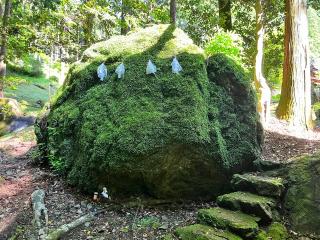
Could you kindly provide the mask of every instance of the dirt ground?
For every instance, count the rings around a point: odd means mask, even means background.
[[[69,187],[53,173],[48,170],[37,167],[32,164],[32,150],[36,145],[33,128],[29,127],[21,132],[0,138],[0,239],[36,239],[32,226],[33,213],[31,209],[30,198],[32,192],[37,188],[44,189],[46,193],[46,204],[49,216],[49,230],[54,229],[61,225],[72,221],[89,212],[99,212],[95,220],[85,224],[68,234],[62,239],[102,239],[123,240],[134,239],[145,240],[158,239],[168,232],[172,232],[176,227],[195,223],[197,209],[214,205],[214,203],[203,202],[177,203],[173,205],[165,202],[154,202],[153,207],[144,207],[143,200],[133,199],[134,207],[128,203],[124,204],[111,202],[107,203],[97,203],[92,201],[92,196],[86,196]],[[265,144],[263,150],[263,159],[284,162],[304,154],[310,154],[320,149],[320,132],[316,130],[302,134],[296,132],[285,123],[273,118],[265,134]]]

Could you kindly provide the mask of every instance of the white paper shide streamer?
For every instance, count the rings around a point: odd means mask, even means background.
[[[100,64],[97,70],[97,74],[100,80],[103,81],[106,79],[107,75],[107,68],[103,62],[101,65]]]
[[[118,77],[119,80],[121,78],[124,77],[125,71],[125,67],[123,63],[122,63],[117,67],[115,72],[117,73]]]
[[[157,69],[155,65],[153,64],[151,60],[149,60],[147,66],[146,70],[146,74],[149,74],[147,75],[151,74],[155,74],[157,71]]]
[[[172,68],[172,73],[177,74],[179,74],[180,71],[182,71],[182,68],[176,57],[175,56],[171,64]]]

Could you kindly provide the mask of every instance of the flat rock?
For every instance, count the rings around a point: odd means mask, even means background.
[[[176,230],[176,235],[182,240],[241,240],[242,238],[229,232],[230,231],[222,230],[203,225],[199,224],[194,224],[196,225],[185,226],[187,227],[181,227]]]
[[[232,193],[226,194],[218,197],[217,200],[218,205],[232,210],[238,210],[244,212],[248,214],[252,214],[260,218],[261,218],[261,223],[268,223],[272,221],[272,209],[276,207],[276,201],[271,198],[261,196],[246,192],[234,192]]]
[[[234,233],[239,235],[244,238],[247,239],[251,238],[257,235],[258,231],[258,226],[257,221],[260,219],[240,212],[237,212],[217,207],[216,208],[204,209],[199,210],[198,215],[198,220],[200,223],[209,225],[217,228],[222,229],[228,230]]]
[[[255,193],[266,196],[276,197],[280,197],[283,192],[285,188],[283,183],[283,179],[279,178],[262,176],[259,176],[251,174],[245,174],[241,175],[239,174],[235,174],[232,179],[231,183],[234,189],[239,191],[243,191]]]

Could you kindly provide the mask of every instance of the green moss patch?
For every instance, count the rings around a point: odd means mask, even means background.
[[[176,235],[182,240],[241,240],[242,238],[224,230],[220,230],[210,227],[204,225],[197,224],[184,227],[178,228],[176,231]]]
[[[253,175],[254,174],[245,174],[241,175],[239,174],[235,174],[232,179],[231,183],[234,189],[240,191],[245,191],[255,193],[266,196],[276,197],[280,197],[282,193],[284,190],[284,186],[283,179],[279,178],[270,177]]]
[[[226,194],[218,197],[217,200],[218,205],[224,207],[228,208],[232,210],[240,210],[244,212],[249,214],[253,214],[261,218],[261,223],[267,223],[272,221],[272,209],[276,207],[276,203],[273,199],[246,192],[234,192],[232,193]]]
[[[215,207],[217,208],[203,209],[199,210],[198,215],[198,219],[200,223],[206,224],[215,227],[229,230],[245,238],[249,238],[254,236],[258,234],[258,229],[257,218],[248,215],[240,212],[231,211],[226,209]]]
[[[254,160],[260,157],[259,137],[261,133],[257,127],[257,118],[255,104],[255,95],[250,85],[250,80],[241,68],[224,56],[218,55],[210,58],[207,65],[202,49],[193,44],[191,39],[181,30],[169,25],[157,25],[123,36],[116,36],[105,42],[96,44],[86,50],[81,60],[72,66],[65,83],[52,102],[51,112],[37,120],[36,132],[42,155],[46,157],[55,170],[67,177],[68,182],[87,192],[100,191],[105,185],[113,198],[131,195],[145,195],[160,198],[211,198],[225,191],[229,186],[225,184],[234,172],[252,169]],[[97,67],[103,62],[107,65],[109,74],[107,79],[101,83],[96,73]],[[184,70],[179,74],[173,74],[171,70],[171,61],[176,56]],[[154,62],[158,70],[155,76],[145,74],[149,58]],[[115,70],[122,61],[127,69],[124,78],[118,79]]]
[[[319,226],[320,218],[320,209],[319,205],[320,193],[320,153],[295,159],[288,168],[288,189],[285,198],[285,203],[284,205],[287,211],[290,224],[294,231],[306,234],[315,234],[320,235],[320,230]]]
[[[288,232],[285,226],[282,224],[278,222],[273,222],[268,229],[268,237],[273,239],[274,240],[284,240],[288,238]]]

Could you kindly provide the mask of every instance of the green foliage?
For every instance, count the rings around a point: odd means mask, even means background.
[[[272,96],[272,100],[274,103],[278,103],[280,100],[281,94],[276,94],[278,95],[274,95]]]
[[[32,115],[37,115],[37,113],[49,99],[49,83],[51,86],[51,94],[55,93],[57,86],[57,82],[52,82],[44,77],[33,77],[9,72],[7,78],[6,76],[5,88],[4,92],[5,96],[16,99],[19,102],[22,109],[25,112]]]
[[[178,26],[184,30],[194,40],[196,44],[200,46],[204,46],[214,35],[219,30],[218,25],[219,20],[218,11],[218,2],[210,0],[201,0],[203,1],[195,0],[179,0],[178,3]]]
[[[160,226],[160,222],[158,218],[153,216],[146,216],[148,217],[144,217],[138,220],[133,223],[133,228],[138,229],[144,229],[150,227],[154,229],[158,228]]]
[[[284,33],[281,31],[278,32],[274,31],[268,35],[267,36],[265,40],[264,57],[264,69],[265,77],[266,77],[269,84],[272,89],[279,89],[281,86],[283,75],[283,70],[284,48]],[[278,54],[273,54],[276,52]]]
[[[230,32],[218,31],[214,36],[208,43],[205,48],[206,54],[209,56],[220,53],[225,55],[231,58],[239,64],[240,64],[244,61],[242,61],[243,57],[243,42],[240,36],[234,33]]]
[[[319,62],[320,60],[320,27],[319,29],[320,23],[320,15],[315,9],[311,8],[309,8],[308,11],[309,31],[310,46],[311,54],[312,59],[318,59]]]
[[[157,25],[125,36],[114,37],[106,42],[97,43],[84,52],[82,60],[71,68],[64,86],[52,103],[52,111],[43,121],[47,128],[41,129],[39,121],[37,133],[39,143],[45,143],[44,154],[48,154],[51,164],[60,172],[68,177],[69,182],[87,191],[107,185],[115,194],[135,194],[146,193],[156,196],[169,197],[184,196],[193,198],[221,191],[226,177],[225,171],[249,166],[259,153],[256,128],[255,97],[248,79],[242,69],[230,59],[220,55],[211,58],[208,63],[209,80],[203,51],[192,43],[188,36],[180,30],[168,25]],[[102,61],[106,63],[110,74],[107,80],[101,83],[95,71]],[[183,68],[182,74],[172,74],[170,63],[176,55]],[[146,64],[149,59],[153,60],[158,69],[156,76],[145,75]],[[124,79],[118,79],[114,71],[117,65],[123,61],[126,67]],[[238,88],[241,94],[231,91],[232,88]],[[239,123],[240,118],[244,123]],[[226,84],[220,80],[226,80]]]
[[[26,54],[26,55],[21,56],[19,60],[13,62],[9,62],[9,63],[8,67],[9,71],[24,75],[27,75],[33,77],[40,77],[43,75],[42,68],[43,62],[39,55],[30,55]]]
[[[263,67],[265,76],[271,88],[277,88],[281,85],[282,77],[283,52],[284,28],[284,1],[276,0],[264,1],[263,8],[265,16],[264,15],[265,36],[264,59]],[[253,1],[233,1],[233,31],[242,37],[244,44],[244,56],[243,58],[244,64],[249,70],[253,71],[255,62],[256,46],[256,22],[255,5]]]

